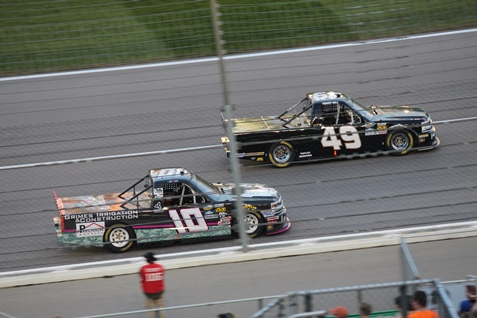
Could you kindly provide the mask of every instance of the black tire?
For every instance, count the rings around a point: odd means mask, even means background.
[[[270,148],[268,155],[269,161],[274,165],[279,168],[284,168],[289,166],[291,162],[295,159],[295,151],[293,147],[290,143],[283,141],[275,144]]]
[[[258,236],[262,234],[265,229],[265,225],[259,225],[264,223],[263,217],[257,212],[246,212],[245,219],[245,233],[251,238],[257,237]]]
[[[136,236],[134,230],[130,227],[123,224],[114,224],[106,230],[103,238],[104,246],[109,250],[115,253],[122,253],[128,251],[136,245]]]
[[[400,130],[395,130],[391,132],[388,136],[386,140],[386,150],[390,151],[390,155],[400,156],[408,153],[413,146],[414,140],[412,133],[407,130],[399,129]]]

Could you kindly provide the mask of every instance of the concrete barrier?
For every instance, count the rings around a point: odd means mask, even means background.
[[[384,246],[399,245],[402,236],[408,244],[433,241],[477,236],[477,222],[463,222],[450,224],[428,226],[394,230],[352,234],[261,244],[250,245],[248,250],[244,251],[239,247],[221,248],[181,253],[161,254],[160,261],[168,270],[199,266],[268,259],[273,258],[359,249]],[[143,257],[127,258],[129,259],[86,263],[0,273],[0,288],[76,280],[132,274],[137,273],[139,267],[145,263]]]

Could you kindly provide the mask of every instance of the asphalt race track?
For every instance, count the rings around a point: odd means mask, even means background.
[[[435,150],[410,154],[404,157],[376,156],[367,158],[296,165],[283,169],[251,162],[243,162],[242,181],[265,183],[278,189],[283,195],[292,224],[289,232],[273,237],[260,237],[252,242],[260,243],[424,225],[475,220],[477,216],[477,131],[475,121],[477,117],[477,31],[446,35],[389,41],[226,60],[229,100],[235,107],[235,117],[255,115],[278,115],[311,91],[334,90],[341,91],[364,104],[419,106],[428,111],[436,124],[441,146]],[[228,160],[219,144],[223,131],[220,112],[223,99],[217,62],[211,61],[115,71],[27,78],[0,81],[0,125],[2,132],[0,166],[7,166],[214,145],[218,147],[201,150],[68,164],[1,170],[0,211],[1,271],[124,258],[138,256],[151,247],[141,247],[125,254],[112,254],[100,248],[70,248],[61,246],[57,241],[52,221],[55,214],[53,190],[61,196],[97,194],[123,190],[145,175],[148,169],[179,165],[190,169],[211,181],[231,181]],[[168,253],[240,245],[239,240],[231,240],[153,248],[156,253]]]

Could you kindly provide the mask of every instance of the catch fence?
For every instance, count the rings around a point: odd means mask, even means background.
[[[396,298],[407,296],[406,290],[424,290],[428,296],[427,307],[437,312],[440,318],[458,318],[456,303],[452,298],[447,287],[451,285],[465,291],[465,284],[475,284],[476,279],[470,277],[464,280],[448,282],[442,282],[437,279],[429,279],[386,283],[313,290],[296,291],[283,295],[277,295],[208,303],[186,305],[182,306],[166,307],[159,310],[141,310],[80,317],[84,318],[123,317],[137,317],[151,311],[157,313],[162,311],[175,317],[184,317],[207,316],[206,311],[213,307],[216,313],[227,312],[233,312],[237,317],[268,318],[293,318],[298,317],[319,318],[333,318],[328,309],[344,305],[350,312],[348,318],[359,318],[359,305],[366,302],[372,306],[371,318],[378,318],[395,317],[399,312],[395,306]],[[247,315],[245,308],[251,310],[258,307],[257,312]],[[403,317],[407,317],[407,312],[403,312]]]
[[[25,4],[12,2],[0,4],[0,76],[50,72],[143,63],[153,63],[172,60],[215,56],[214,32],[212,20],[212,10],[218,13],[221,26],[224,52],[228,54],[353,41],[469,27],[476,25],[477,3],[472,0],[447,1],[443,0],[412,1],[408,0],[392,1],[368,0],[357,3],[351,0],[329,1],[304,0],[288,1],[283,0],[239,1],[232,0],[196,1],[184,1],[179,4],[169,1],[130,1],[105,3],[97,0],[87,2],[75,0],[71,1],[44,1]]]

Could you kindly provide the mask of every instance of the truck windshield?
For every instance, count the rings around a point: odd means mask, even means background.
[[[214,185],[208,181],[195,174],[197,189],[200,193],[198,194],[204,194],[217,201],[217,197],[220,196],[220,190]]]
[[[365,106],[352,99],[348,99],[352,102],[354,110],[360,115],[364,117],[366,120],[371,121],[373,116],[373,113],[370,107]]]

